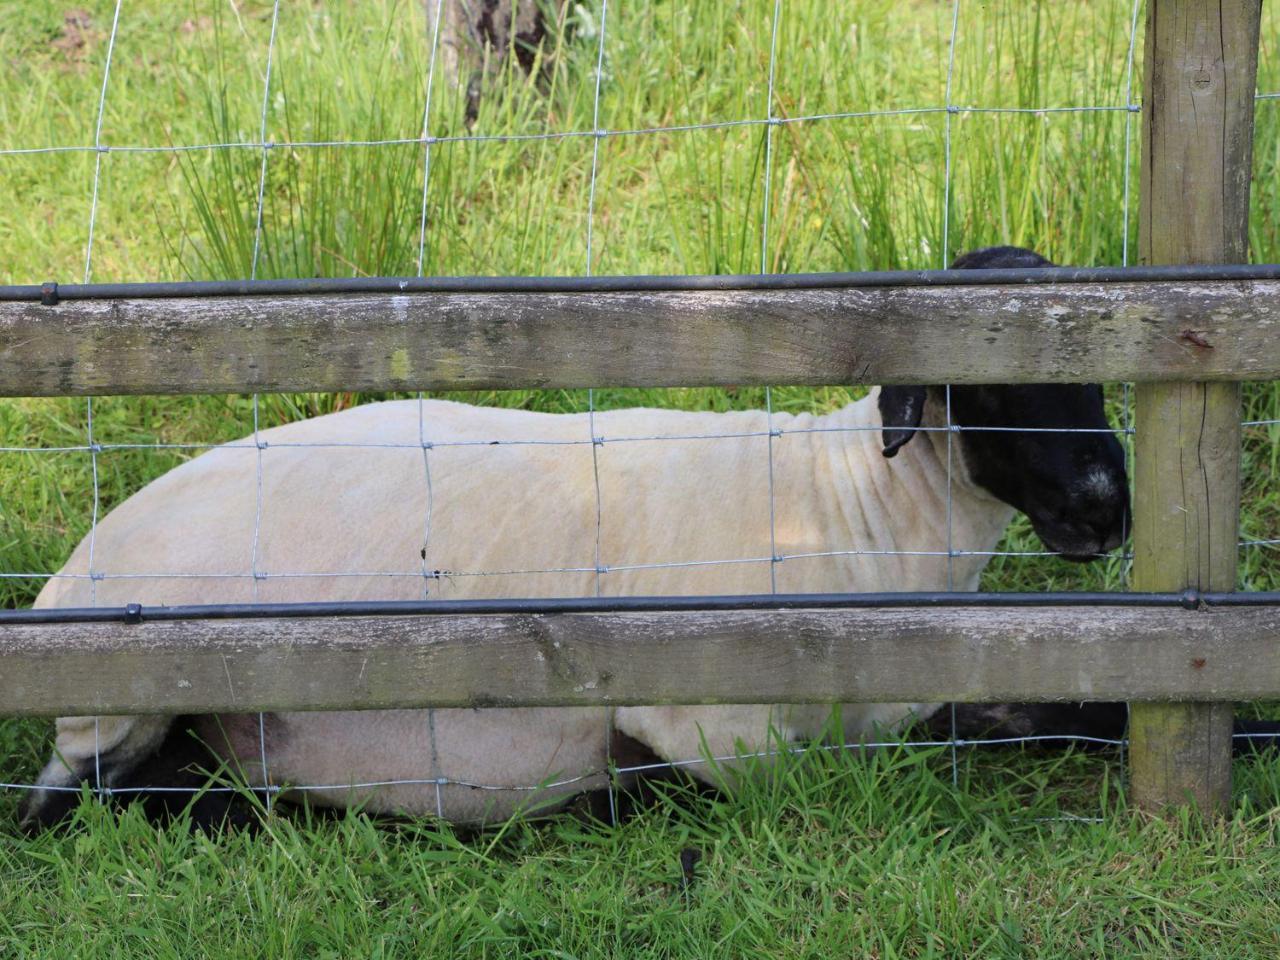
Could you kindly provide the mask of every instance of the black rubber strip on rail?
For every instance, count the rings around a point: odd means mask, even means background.
[[[589,293],[729,291],[972,285],[1127,283],[1166,281],[1240,281],[1280,279],[1280,265],[1179,265],[1144,267],[1066,267],[741,275],[546,277],[487,276],[406,278],[385,277],[74,284],[46,283],[0,287],[0,301],[31,301],[53,306],[68,300],[327,295],[336,294],[521,293]]]
[[[297,603],[257,603],[163,606],[128,605],[92,608],[49,608],[0,611],[0,626],[90,623],[136,623],[224,619],[321,618],[387,616],[610,614],[648,612],[809,610],[838,609],[1019,608],[1055,607],[1178,608],[1194,610],[1217,607],[1280,606],[1280,592],[1205,593],[1187,591],[1176,593],[1074,592],[1023,593],[907,592],[833,594],[605,597],[430,601],[360,601]]]

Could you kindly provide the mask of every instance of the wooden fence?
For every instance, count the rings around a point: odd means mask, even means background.
[[[52,303],[0,301],[0,395],[242,392],[299,389],[422,389],[745,384],[1136,381],[1134,587],[1146,591],[1230,591],[1235,585],[1239,496],[1240,380],[1280,378],[1280,281],[1192,279],[1070,283],[780,287],[775,289],[447,292],[73,299]],[[1280,695],[1280,622],[1274,608],[1138,609],[1098,608],[696,611],[194,621],[1,626],[0,711],[66,713],[646,702],[1131,699],[1132,796],[1151,809],[1188,800],[1220,809],[1230,796],[1230,699]],[[1145,264],[1235,264],[1245,259],[1260,0],[1150,0],[1146,30],[1140,240]]]

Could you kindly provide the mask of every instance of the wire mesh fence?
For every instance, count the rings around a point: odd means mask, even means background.
[[[880,426],[828,424],[776,409],[777,389],[764,388],[762,407],[746,428],[649,432],[616,428],[594,389],[573,400],[582,411],[580,435],[545,438],[499,435],[452,439],[434,436],[428,398],[417,394],[417,436],[394,442],[264,440],[263,397],[250,398],[252,432],[228,444],[196,439],[171,442],[105,440],[92,398],[85,403],[83,444],[2,446],[0,453],[30,457],[78,455],[88,459],[86,499],[92,497],[85,572],[13,568],[0,570],[0,580],[34,583],[65,579],[87,583],[90,605],[98,605],[103,584],[121,580],[120,589],[145,602],[148,591],[183,581],[208,582],[201,590],[253,599],[286,598],[300,582],[323,581],[327,595],[386,598],[505,595],[522,582],[537,590],[552,582],[584,595],[632,592],[647,572],[747,568],[758,571],[766,592],[778,592],[780,570],[819,561],[912,557],[936,562],[938,587],[972,589],[986,561],[1052,556],[1021,541],[982,548],[953,538],[953,477],[959,468],[955,445],[966,430],[1024,430],[1017,426],[974,428],[953,422],[949,387],[942,422],[920,430],[946,438],[945,536],[937,542],[878,548],[853,543],[797,550],[780,537],[776,466],[787,444],[825,435],[879,434]],[[452,131],[432,115],[440,96],[441,8],[430,8],[422,43],[428,52],[419,130],[404,135],[363,139],[274,137],[270,119],[281,92],[274,84],[283,3],[271,3],[255,137],[213,142],[166,144],[117,142],[104,133],[121,25],[130,13],[122,0],[111,8],[91,142],[0,145],[0,158],[82,153],[93,157],[82,280],[91,282],[106,167],[140,156],[244,152],[257,157],[248,276],[257,279],[269,265],[273,166],[304,151],[413,149],[421,152],[421,182],[413,190],[415,248],[411,258],[420,277],[432,269],[431,237],[446,206],[433,202],[433,175],[440,150],[510,144],[582,143],[589,160],[582,225],[583,275],[591,276],[601,263],[599,228],[602,204],[615,221],[626,197],[608,171],[610,143],[624,139],[744,131],[761,133],[759,179],[748,188],[758,235],[748,245],[761,273],[775,272],[779,227],[775,200],[780,130],[830,122],[921,118],[938,122],[942,138],[941,198],[934,265],[945,267],[955,247],[955,150],[959,117],[1053,118],[1062,115],[1115,115],[1124,119],[1118,162],[1120,263],[1131,263],[1131,183],[1134,160],[1133,120],[1142,111],[1133,85],[1141,0],[1125,3],[1127,31],[1119,46],[1122,82],[1118,102],[1014,104],[967,102],[958,88],[957,49],[964,25],[962,0],[947,5],[941,101],[887,107],[852,102],[846,109],[790,114],[778,89],[788,81],[785,57],[800,41],[779,45],[791,5],[775,0],[768,11],[767,69],[761,83],[765,93],[750,115],[634,127],[602,108],[609,85],[610,20],[629,0],[606,1],[575,14],[589,22],[580,43],[594,39],[594,69],[589,72],[590,128],[508,132]],[[272,458],[292,451],[403,451],[420,465],[421,487],[413,496],[422,543],[419,563],[396,568],[279,569],[263,553],[262,532],[272,521],[264,486]],[[442,569],[433,549],[433,531],[448,493],[440,484],[440,460],[452,450],[485,454],[545,448],[567,455],[589,451],[594,504],[581,562],[487,568]],[[254,489],[251,544],[242,568],[194,572],[150,568],[120,569],[97,548],[103,473],[114,456],[162,452],[177,458],[198,454],[252,458]],[[757,464],[767,532],[756,549],[742,554],[671,557],[609,556],[604,530],[617,520],[601,479],[612,451],[622,446],[677,443],[750,449]],[[537,785],[501,786],[455,778],[435,764],[438,711],[426,710],[423,717],[434,767],[424,777],[348,785],[360,789],[391,786],[434,788],[437,813],[447,814],[441,789],[450,785],[482,790],[536,790]],[[885,741],[885,745],[950,746],[952,777],[959,778],[961,748],[1055,740],[1123,748],[1124,739],[1064,735]],[[652,772],[654,764],[620,765],[542,784],[545,789],[607,777],[611,794],[616,777]],[[1132,461],[1133,425],[1127,384],[1111,390],[1129,465]],[[260,772],[268,801],[284,787],[272,782],[265,716],[258,715]],[[1112,586],[1127,587],[1129,553],[1113,554]],[[1280,540],[1246,533],[1239,544],[1246,551],[1266,551]],[[1273,432],[1280,419],[1246,419],[1248,431]],[[102,795],[127,794],[136,788],[107,786],[98,775],[94,788]],[[289,785],[290,792],[332,791],[337,785]],[[611,708],[602,708],[600,723],[607,739],[612,728]],[[664,764],[677,767],[710,762],[710,757],[693,757]],[[1280,93],[1261,92],[1258,102],[1276,100]],[[30,784],[4,783],[3,788],[30,789]]]

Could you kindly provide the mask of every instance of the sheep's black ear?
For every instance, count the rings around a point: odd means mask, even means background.
[[[914,435],[922,420],[927,390],[924,386],[882,386],[877,400],[882,421],[883,455],[891,459]]]

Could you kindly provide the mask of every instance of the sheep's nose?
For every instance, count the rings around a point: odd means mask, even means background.
[[[1119,504],[1113,500],[1103,503],[1094,503],[1083,507],[1077,515],[1080,518],[1070,525],[1078,532],[1082,539],[1091,540],[1098,544],[1097,553],[1107,553],[1123,545],[1128,536],[1131,527],[1130,510],[1127,495]]]

